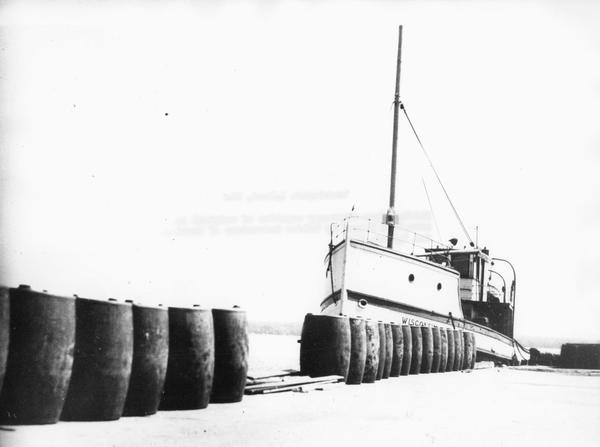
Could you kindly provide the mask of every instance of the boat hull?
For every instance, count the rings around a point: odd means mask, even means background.
[[[513,363],[528,359],[528,355],[513,338],[487,327],[464,318],[459,293],[459,274],[452,269],[383,247],[362,241],[344,240],[330,251],[332,281],[327,284],[329,294],[321,303],[321,313],[329,315],[341,315],[366,318],[412,326],[438,327],[442,329],[460,329],[474,333],[477,349],[477,360],[491,360],[503,363]]]
[[[464,319],[451,317],[422,309],[414,308],[380,298],[375,301],[373,297],[348,291],[348,300],[342,313],[339,298],[336,303],[331,295],[324,301],[325,307],[322,307],[321,313],[328,315],[346,315],[352,317],[359,316],[376,320],[388,321],[403,325],[416,326],[437,327],[441,329],[460,329],[473,332],[475,337],[477,349],[477,361],[490,360],[504,363],[525,360],[526,358],[515,345],[515,340],[489,328]],[[369,303],[366,308],[359,307],[360,300],[365,300]],[[352,311],[353,303],[357,309]]]

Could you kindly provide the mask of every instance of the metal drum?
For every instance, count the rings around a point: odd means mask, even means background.
[[[382,378],[385,379],[389,378],[392,366],[393,356],[393,336],[391,326],[388,322],[384,324],[385,334],[385,341],[386,339],[385,347],[385,360]]]
[[[378,321],[378,326],[380,343],[379,352],[379,363],[377,373],[376,380],[380,380],[383,378],[383,374],[385,366],[387,342],[386,338],[385,325],[382,321]]]
[[[540,356],[541,354],[539,350],[535,348],[530,348],[529,353],[530,354],[530,358],[528,364],[531,365],[538,365],[540,360]],[[562,353],[562,348],[561,351]]]
[[[144,416],[156,413],[161,399],[167,368],[169,341],[169,322],[167,309],[160,307],[152,307],[133,304],[132,308],[133,318],[133,356],[131,374],[123,416]]]
[[[71,421],[104,421],[118,419],[122,416],[130,378],[133,353],[133,321],[131,304],[119,303],[115,300],[103,301],[76,297],[76,331],[75,350],[72,376],[61,419]]]
[[[455,352],[453,370],[458,372],[461,368],[463,356],[463,341],[462,330],[456,329],[454,331],[454,344]]]
[[[459,365],[459,370],[464,370],[465,366],[466,354],[466,350],[465,341],[464,330],[465,329],[461,330],[461,340],[460,338],[462,357],[461,362]]]
[[[422,362],[423,349],[422,334],[421,327],[415,326],[411,326],[412,344],[412,357],[410,370],[410,374],[419,374],[421,370]]]
[[[600,369],[600,344],[588,343],[569,343],[561,345],[560,362],[560,366],[564,368],[597,369]]]
[[[9,346],[10,314],[10,301],[8,288],[0,286],[0,390],[1,392],[5,373]]]
[[[403,361],[404,351],[403,335],[402,330],[402,326],[395,323],[391,323],[392,339],[393,343],[392,350],[392,363],[390,373],[390,377],[396,377],[400,376]]]
[[[430,373],[432,368],[434,347],[433,344],[433,332],[431,327],[426,326],[422,326],[421,329],[423,347],[421,368],[420,372],[426,374]]]
[[[561,360],[560,365],[563,368],[574,368],[577,363],[577,348],[572,344],[561,344],[560,359]],[[532,363],[533,356],[532,354],[533,348],[531,348],[529,352],[530,354],[530,359],[529,363]]]
[[[554,354],[545,352],[541,353],[540,364],[546,366],[552,366],[550,367],[557,366],[555,363],[555,358]]]
[[[376,380],[377,373],[380,360],[379,357],[380,344],[379,331],[379,326],[377,322],[367,319],[365,322],[366,346],[366,358],[364,372],[362,382],[365,383],[374,383]]]
[[[365,369],[367,354],[367,337],[365,325],[365,320],[361,318],[350,318],[351,346],[351,350],[349,370],[346,382],[348,384],[359,384],[362,382]]]
[[[212,390],[215,359],[215,349],[213,325],[213,318],[211,310],[195,306],[191,308],[181,307],[169,307],[168,311],[169,319],[169,350],[167,370],[162,399],[159,408],[161,410],[178,410],[201,409],[208,407]]]
[[[448,359],[448,345],[447,330],[444,328],[440,328],[440,340],[441,344],[440,365],[439,372],[445,372],[446,370]]]
[[[461,354],[461,360],[460,358],[458,369],[462,371],[463,369],[464,371],[464,366],[466,354],[465,349],[465,341],[464,332],[465,332],[462,328],[460,331],[460,336]]]
[[[410,371],[411,367],[412,359],[412,332],[410,326],[406,325],[402,325],[403,345],[403,357],[401,369],[401,375],[408,375]]]
[[[454,330],[450,328],[446,330],[447,337],[448,355],[446,368],[446,372],[454,371],[455,349]]]
[[[439,327],[432,327],[433,341],[433,359],[431,371],[433,373],[439,372],[441,363],[441,336]]]
[[[560,354],[561,362],[561,367],[566,368],[583,368],[587,362],[583,354],[586,349],[582,349],[582,344],[567,343],[562,345]],[[537,350],[531,349],[530,352],[530,364],[534,364],[539,363],[539,355],[534,359],[534,353],[537,354]]]
[[[60,417],[72,372],[75,337],[75,299],[68,297],[63,297],[35,291],[28,286],[21,285],[17,288],[10,288],[10,326],[6,325],[6,317],[4,313],[8,308],[4,294],[2,298],[3,332],[9,327],[9,351],[7,356],[4,383],[0,397],[0,424],[49,424],[56,423]]]
[[[247,377],[249,352],[248,331],[246,312],[238,308],[231,309],[212,309],[214,329],[215,353],[213,386],[211,396],[211,402],[218,403],[227,403],[238,402],[242,400]]]
[[[464,350],[463,369],[469,370],[473,368],[472,363],[474,344],[474,334],[471,332],[465,331],[463,335],[464,335]]]
[[[307,314],[304,321],[301,339],[300,366],[301,374],[316,377],[331,375],[340,375],[346,379],[349,371],[351,347],[351,338],[349,317]]]

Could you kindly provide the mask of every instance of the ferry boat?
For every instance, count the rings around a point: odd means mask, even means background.
[[[320,304],[321,314],[355,316],[408,325],[461,329],[475,333],[477,361],[490,360],[497,363],[518,364],[528,360],[529,352],[513,337],[516,294],[516,272],[508,260],[493,257],[486,247],[480,247],[471,240],[430,160],[430,164],[460,222],[470,244],[457,248],[458,240],[454,238],[443,244],[412,231],[401,228],[394,208],[395,194],[398,118],[401,110],[405,115],[423,150],[421,142],[399,97],[399,90],[402,32],[400,26],[397,63],[390,193],[389,207],[381,222],[351,216],[339,224],[332,224],[329,250],[326,257],[327,279],[325,297]],[[512,271],[512,282],[507,296],[506,283],[502,288],[494,285],[496,277],[505,278],[491,267],[502,262]]]

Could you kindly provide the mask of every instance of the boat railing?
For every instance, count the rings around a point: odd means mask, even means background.
[[[348,232],[350,239],[387,247],[388,240],[387,226],[371,219],[363,219],[356,217],[345,218],[342,223],[335,223],[331,225],[332,235],[332,244],[335,245],[346,239]],[[451,247],[445,244],[439,242],[427,236],[395,225],[394,230],[393,249],[405,253],[418,256],[426,254],[426,250],[436,248],[445,248],[450,249]]]

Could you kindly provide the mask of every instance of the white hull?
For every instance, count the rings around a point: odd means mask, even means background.
[[[515,359],[519,361],[529,358],[513,339],[490,328],[464,319],[459,294],[459,274],[450,268],[368,242],[353,239],[343,241],[332,250],[331,266],[333,281],[327,283],[326,297],[321,304],[321,312],[330,315],[347,315],[411,325],[436,326],[443,328],[458,328],[471,331],[475,334],[478,356],[509,362]]]

